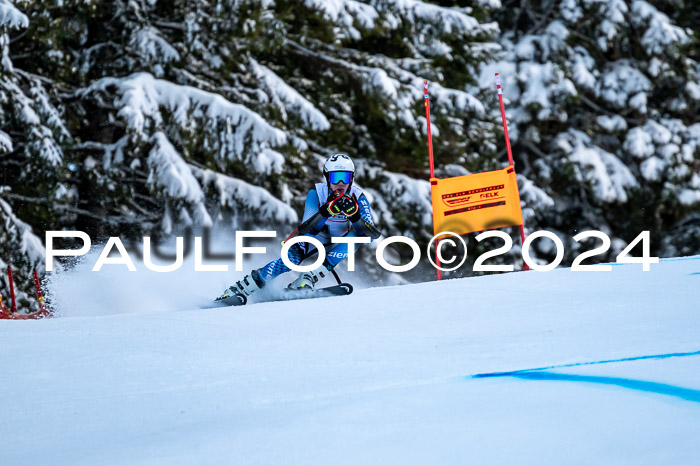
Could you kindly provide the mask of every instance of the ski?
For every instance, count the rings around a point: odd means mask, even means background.
[[[259,303],[291,300],[316,298],[348,295],[353,292],[353,288],[351,284],[347,283],[342,283],[337,285],[321,288],[306,290],[302,290],[284,289],[279,295],[258,301]],[[235,306],[241,306],[247,304],[247,298],[242,294],[236,294],[223,299],[216,299],[213,304],[204,308],[211,308]]]
[[[317,288],[310,290],[303,290],[285,289],[282,296],[281,295],[280,300],[289,300],[314,298],[349,295],[353,292],[353,288],[351,284],[347,283],[339,283],[341,284],[322,288]]]
[[[247,304],[247,297],[242,294],[235,294],[222,299],[216,299],[214,302],[215,306],[221,307],[222,306],[241,306]]]

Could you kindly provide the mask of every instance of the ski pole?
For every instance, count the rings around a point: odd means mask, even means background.
[[[320,220],[321,216],[320,212],[316,212],[316,213],[303,222],[297,227],[294,230],[282,243],[283,245],[290,239],[297,234],[302,235],[309,233],[318,222]]]
[[[282,240],[282,245],[283,245],[296,234],[299,228],[298,226],[297,228],[295,228],[293,232],[283,241]]]

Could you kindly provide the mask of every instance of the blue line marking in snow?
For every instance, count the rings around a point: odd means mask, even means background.
[[[616,377],[592,376],[546,372],[547,369],[551,369],[589,365],[652,359],[662,359],[674,357],[696,356],[700,355],[700,351],[694,352],[676,353],[642,356],[593,362],[577,363],[505,372],[500,372],[476,374],[466,378],[514,377],[529,380],[543,380],[566,381],[595,383],[619,386],[625,388],[672,396],[695,402],[700,402],[700,390],[686,388],[654,382]]]
[[[557,365],[543,367],[502,372],[476,374],[469,377],[473,378],[493,377],[502,376],[512,376],[519,373],[528,372],[571,367],[600,364],[641,360],[650,359],[662,359],[674,357],[696,356],[700,355],[700,351],[694,351],[696,352],[675,353],[671,353],[655,355],[650,355],[608,360],[590,362],[576,363]]]
[[[512,374],[513,377],[530,380],[545,380],[564,381],[605,384],[619,386],[625,388],[677,397],[686,400],[696,402],[700,402],[700,390],[685,388],[661,383],[615,377],[591,376],[568,374],[564,374],[540,371]]]

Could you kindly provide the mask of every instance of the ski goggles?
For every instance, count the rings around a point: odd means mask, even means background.
[[[353,173],[349,171],[337,171],[333,172],[328,172],[328,180],[330,184],[337,184],[342,181],[344,184],[348,184],[352,181],[353,177]]]

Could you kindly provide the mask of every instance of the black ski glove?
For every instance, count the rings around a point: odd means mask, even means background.
[[[336,191],[330,195],[326,203],[319,208],[319,212],[323,217],[327,218],[331,216],[339,215],[343,212],[338,203],[344,196],[340,191]]]
[[[361,219],[359,205],[357,199],[355,195],[350,196],[346,194],[342,198],[337,201],[337,204],[340,209],[342,214],[346,216],[352,223],[355,223]]]

